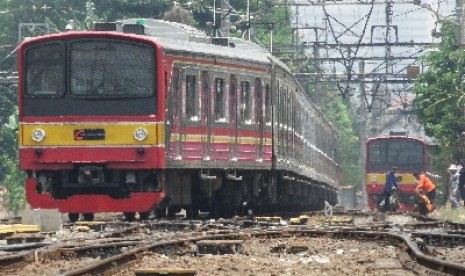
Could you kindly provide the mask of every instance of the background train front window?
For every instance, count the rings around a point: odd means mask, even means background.
[[[64,45],[60,43],[54,43],[32,47],[27,50],[25,59],[26,77],[26,95],[33,97],[54,97],[63,95],[65,90],[65,72],[64,68],[65,64],[64,53]]]
[[[71,44],[71,95],[83,97],[90,97],[94,98],[107,97],[144,97],[154,95],[154,56],[152,48],[147,45],[138,44],[122,43],[114,41],[78,41]]]
[[[398,166],[399,171],[416,172],[422,171],[423,155],[423,145],[421,142],[417,141],[402,139],[392,139],[388,140],[384,139],[385,140],[374,140],[367,145],[367,154],[368,158],[367,163],[367,169],[370,171],[387,171],[393,166]]]

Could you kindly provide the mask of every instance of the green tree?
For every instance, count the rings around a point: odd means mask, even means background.
[[[9,209],[16,212],[25,204],[23,184],[25,180],[25,175],[18,167],[18,157],[16,147],[18,143],[18,118],[15,114],[8,117],[8,122],[2,125],[1,130],[1,134],[0,146],[2,150],[0,158],[2,164],[3,182],[8,192],[7,204]],[[15,113],[17,113],[15,109]]]
[[[437,51],[429,52],[424,58],[424,62],[428,66],[428,70],[420,75],[414,87],[414,91],[416,95],[414,111],[420,121],[424,126],[427,135],[434,137],[439,145],[442,152],[442,156],[457,159],[465,157],[464,139],[463,134],[465,130],[464,110],[465,98],[464,88],[465,78],[465,52],[457,46],[456,37],[456,25],[446,20],[442,25],[440,34],[442,39],[437,46]]]
[[[289,6],[281,6],[279,5],[281,1],[273,0],[267,0],[263,1],[257,1],[257,5],[251,7],[254,15],[253,20],[251,20],[251,27],[254,27],[256,39],[258,39],[263,45],[278,44],[289,44],[291,43],[290,39],[292,34],[291,25],[291,12]]]

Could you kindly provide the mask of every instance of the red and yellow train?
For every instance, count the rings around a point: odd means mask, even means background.
[[[428,143],[422,139],[408,136],[408,132],[404,131],[391,131],[390,135],[377,137],[368,139],[366,143],[365,186],[370,210],[377,210],[379,201],[384,191],[384,185],[386,181],[386,174],[393,166],[397,167],[396,177],[398,186],[400,190],[397,194],[401,211],[414,211],[416,207],[415,205],[417,197],[414,191],[416,185],[416,181],[412,174],[416,172],[429,172],[431,165],[431,157],[428,151]]]
[[[172,213],[184,208],[193,216],[200,210],[207,210],[217,215],[233,214],[242,208],[261,209],[321,209],[325,200],[336,204],[338,166],[336,162],[336,136],[333,127],[307,98],[304,91],[284,64],[255,44],[240,39],[211,38],[192,28],[181,24],[146,19],[124,21],[120,24],[97,24],[95,31],[70,31],[28,39],[20,44],[18,57],[19,79],[19,152],[21,168],[27,172],[26,189],[27,201],[35,208],[53,208],[69,213],[72,220],[78,219],[80,213],[89,220],[95,212],[124,212],[129,219],[138,211],[143,219],[153,210]]]

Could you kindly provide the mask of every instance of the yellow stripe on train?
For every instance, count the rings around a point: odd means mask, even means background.
[[[386,180],[386,174],[366,174],[365,179],[365,181],[366,185],[375,184],[380,184],[384,185]],[[397,183],[401,185],[404,184],[411,184],[416,182],[415,178],[413,176],[411,173],[397,173],[399,174],[395,174],[397,181]]]
[[[180,134],[176,133],[171,135],[170,140],[172,142],[192,142],[197,143],[206,142],[208,138],[207,135],[193,134]],[[235,144],[236,140],[234,136],[210,135],[210,143],[217,144]],[[260,140],[255,137],[242,137],[238,136],[237,139],[237,144],[244,145],[256,145],[260,144]],[[264,145],[271,146],[272,144],[271,138],[263,138],[262,144]]]
[[[56,123],[38,124],[20,123],[19,129],[20,133],[20,146],[79,146],[83,145],[104,146],[133,145],[159,145],[164,144],[164,124],[160,123],[146,123],[131,122],[127,123]],[[145,139],[139,141],[135,137],[135,132],[139,129],[144,129],[147,135]],[[36,136],[33,140],[33,136],[36,132],[40,134],[40,129],[45,134],[44,138],[39,142]]]

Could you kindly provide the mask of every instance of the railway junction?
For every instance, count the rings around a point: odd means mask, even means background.
[[[52,212],[36,217],[6,218],[0,222],[0,275],[286,275],[465,275],[465,224],[414,215],[407,211],[383,213],[348,211],[332,212],[342,180],[336,153],[337,131],[309,99],[301,84],[313,83],[316,100],[326,91],[324,83],[334,83],[336,91],[347,101],[356,101],[363,119],[368,111],[379,115],[395,113],[395,119],[375,120],[380,133],[394,126],[404,126],[403,115],[409,113],[411,86],[423,65],[416,60],[430,43],[399,39],[395,18],[432,6],[426,5],[395,15],[393,0],[383,1],[358,1],[364,16],[352,25],[331,15],[337,5],[322,4],[325,26],[299,23],[299,9],[316,1],[293,1],[296,22],[293,28],[293,62],[311,62],[308,72],[294,73],[279,58],[269,55],[290,51],[285,45],[260,49],[249,40],[204,35],[189,26],[150,19],[129,19],[123,22],[99,22],[92,31],[71,30],[57,34],[24,40],[17,49],[19,74],[0,72],[3,83],[18,85],[19,168],[26,172],[26,198],[34,210],[54,209],[69,215],[69,222],[64,222],[64,215]],[[377,203],[386,168],[376,167],[366,173],[368,197]],[[404,194],[403,203],[414,199],[405,187],[414,187],[410,169],[405,166],[398,178]],[[361,148],[361,154],[391,168],[400,164],[398,152],[404,153],[406,164],[414,155],[397,149],[393,165]],[[425,166],[412,172],[429,172],[426,143],[416,141],[417,161]],[[384,10],[385,24],[368,27],[371,16]],[[358,137],[367,138],[369,126],[366,120],[360,120]],[[403,144],[409,136],[396,133],[394,140]],[[356,42],[340,39],[347,32],[357,37]],[[315,33],[315,38],[301,35],[309,30]],[[405,57],[405,49],[420,47]],[[403,109],[392,106],[399,97]],[[358,23],[363,23],[362,34],[357,36]],[[186,217],[176,216],[180,209],[186,210]],[[249,216],[221,219],[239,213]],[[198,216],[209,209],[211,217]],[[388,156],[374,146],[378,156]],[[343,27],[342,34],[334,27],[337,23]],[[274,213],[258,214],[273,209]],[[81,213],[85,221],[77,221]],[[57,58],[50,64],[50,55]]]
[[[205,220],[188,220],[180,218],[169,220],[154,219],[140,222],[123,222],[120,217],[107,217],[91,222],[65,223],[61,231],[42,232],[36,227],[20,224],[17,218],[5,221],[1,229],[0,264],[2,268],[0,275],[301,275],[465,275],[465,260],[462,253],[465,243],[465,224],[398,213],[383,214],[367,212],[340,212],[327,216],[320,211],[301,215],[274,217],[236,217],[231,219]]]

